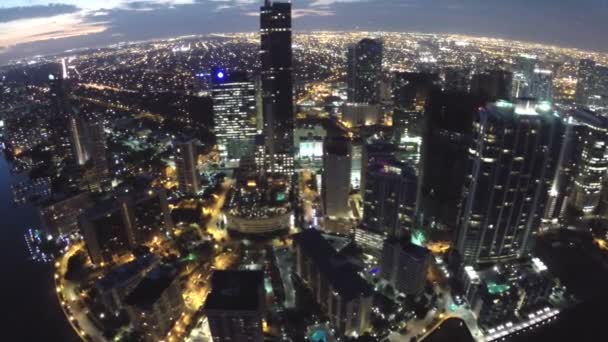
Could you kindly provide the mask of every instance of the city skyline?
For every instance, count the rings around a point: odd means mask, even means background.
[[[608,29],[608,24],[602,19],[608,12],[608,2],[591,0],[561,2],[557,7],[553,2],[544,0],[531,3],[521,0],[508,2],[471,0],[458,2],[442,0],[427,1],[415,0],[406,1],[378,0],[302,0],[293,2],[294,31],[298,32],[312,30],[357,30],[438,33],[454,33],[510,39],[605,52],[608,41],[601,33]],[[46,1],[9,0],[0,9],[0,65],[12,59],[59,52],[70,49],[102,46],[125,41],[157,39],[194,34],[255,31],[260,0],[161,0],[135,1],[113,0],[104,2],[85,0]],[[540,31],[536,25],[540,21],[545,23]]]
[[[608,77],[608,54],[500,39],[461,35],[366,31],[350,20],[350,31],[323,31],[326,21],[315,23],[316,32],[293,34],[294,20],[356,18],[357,8],[371,26],[381,13],[383,30],[423,8],[458,24],[463,15],[488,19],[502,10],[506,21],[543,11],[590,10],[585,4],[542,7],[546,0],[522,8],[523,0],[510,3],[436,0],[422,1],[364,0],[185,0],[111,1],[67,0],[68,4],[51,6],[44,0],[31,0],[36,7],[1,10],[7,25],[28,24],[26,36],[14,29],[12,38],[24,44],[81,37],[105,44],[102,34],[116,33],[124,42],[101,49],[73,50],[0,67],[0,201],[4,231],[0,259],[6,260],[0,300],[8,313],[2,319],[23,341],[152,342],[459,342],[596,341],[608,312]],[[241,18],[257,19],[258,32],[196,35],[140,41],[118,30],[113,21],[118,14],[144,35],[174,34],[199,15],[196,9],[209,8],[218,28],[251,24]],[[180,25],[167,25],[168,11],[180,15]],[[132,16],[154,20],[154,30]]]

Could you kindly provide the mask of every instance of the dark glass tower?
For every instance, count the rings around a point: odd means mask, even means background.
[[[52,109],[52,127],[53,131],[52,136],[52,142],[54,146],[56,157],[62,158],[72,154],[70,139],[70,118],[73,113],[69,101],[69,82],[63,78],[62,74],[56,73],[49,74],[48,79],[50,91],[50,97]]]
[[[261,66],[264,130],[268,152],[270,173],[289,174],[293,173],[293,140],[294,122],[293,99],[292,52],[291,9],[291,3],[275,2],[266,0],[260,11],[261,37],[261,48],[260,52]]]
[[[479,110],[474,120],[472,138],[468,151],[468,170],[462,194],[463,200],[458,219],[458,232],[454,246],[464,264],[475,266],[481,264],[508,261],[527,256],[532,248],[548,198],[548,194],[556,168],[563,135],[563,126],[561,120],[549,105],[527,101],[515,104],[503,100]]]
[[[349,48],[347,59],[348,59],[348,99],[350,102],[363,103],[376,103],[379,99],[378,87],[382,71],[383,45],[382,41],[368,38],[366,38]]]

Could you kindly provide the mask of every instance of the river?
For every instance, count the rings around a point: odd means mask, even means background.
[[[55,292],[52,274],[52,265],[39,264],[29,260],[24,238],[25,231],[31,227],[38,227],[39,223],[37,214],[34,208],[30,206],[16,207],[12,205],[10,185],[22,178],[11,174],[9,164],[0,153],[0,261],[2,274],[0,284],[0,302],[2,315],[0,315],[1,341],[46,342],[75,342],[80,340],[67,321],[59,305]]]

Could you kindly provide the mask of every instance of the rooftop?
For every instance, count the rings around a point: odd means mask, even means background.
[[[371,295],[371,288],[352,268],[344,257],[340,255],[322,235],[317,229],[308,229],[294,236],[294,240],[316,264],[320,271],[332,285],[335,290],[344,298],[348,300],[363,295]]]
[[[422,340],[422,342],[474,342],[475,340],[472,335],[466,324],[463,320],[459,318],[452,317],[445,320],[430,333],[427,337]]]
[[[101,279],[96,282],[97,287],[103,291],[106,291],[112,288],[119,287],[133,278],[149,267],[156,263],[160,259],[155,255],[151,254],[147,254],[141,257],[140,257],[133,261],[113,269]]]
[[[259,309],[261,305],[260,300],[264,300],[259,295],[261,286],[263,288],[263,280],[264,276],[262,271],[235,271],[229,270],[227,271],[215,271],[212,276],[211,283],[212,290],[205,301],[204,310],[254,311]]]
[[[142,309],[148,309],[152,307],[156,301],[160,299],[162,295],[175,279],[177,275],[177,271],[171,266],[160,264],[150,271],[138,285],[126,298],[126,303],[129,305],[138,307]]]

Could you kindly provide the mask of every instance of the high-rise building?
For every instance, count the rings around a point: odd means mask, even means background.
[[[578,146],[577,151],[577,156],[580,156],[576,162],[577,167],[574,178],[574,182],[570,199],[573,207],[586,214],[592,213],[596,208],[599,203],[604,180],[606,179],[606,172],[608,168],[608,119],[604,117],[589,111],[578,110],[570,113],[568,124],[575,126],[573,131],[576,135],[575,142]]]
[[[349,48],[347,58],[348,67],[347,67],[348,98],[349,102],[362,103],[377,103],[379,100],[379,86],[382,74],[383,48],[383,41],[375,39],[365,38],[360,41]]]
[[[113,314],[118,313],[124,306],[124,298],[136,287],[146,274],[160,262],[160,258],[153,254],[145,254],[132,261],[114,268],[106,274],[100,279],[95,281],[95,290],[101,302],[108,311]]]
[[[372,289],[368,283],[360,277],[356,271],[350,267],[345,257],[338,253],[322,235],[317,229],[307,229],[294,236],[294,272],[311,291],[314,299],[329,318],[334,328],[340,335],[359,336],[370,330],[370,316],[372,308]]]
[[[214,117],[214,129],[221,157],[225,160],[237,162],[244,156],[253,154],[255,136],[257,132],[256,123],[256,104],[254,83],[249,80],[245,72],[230,72],[220,69],[215,69],[213,73],[213,82],[212,93]]]
[[[268,154],[270,173],[281,174],[292,174],[294,170],[294,148],[293,144],[294,124],[292,58],[291,3],[281,2],[274,2],[270,0],[266,0],[260,10],[261,40],[260,56],[261,60],[262,94],[264,125],[264,130]]]
[[[427,272],[429,268],[431,259],[431,254],[429,250],[402,239],[390,238],[385,241],[383,248],[381,261],[380,276],[384,279],[392,286],[395,291],[409,295],[417,295],[423,292],[426,284]]]
[[[418,189],[416,172],[409,164],[393,161],[385,161],[370,165],[366,174],[365,187],[363,191],[363,219],[360,227],[355,230],[355,240],[362,245],[378,251],[382,249],[382,243],[386,238],[395,237],[402,237],[413,228],[416,210]]]
[[[468,151],[468,164],[467,175],[462,194],[463,200],[458,219],[458,229],[454,247],[464,265],[476,265],[495,262],[504,262],[528,255],[533,245],[547,201],[548,193],[555,173],[562,141],[562,122],[555,114],[553,108],[545,103],[526,100],[516,103],[498,101],[477,112],[473,126],[473,135]]]
[[[197,169],[198,157],[197,149],[198,145],[198,141],[194,139],[184,140],[176,141],[174,144],[176,154],[176,158],[175,156],[178,181],[178,187],[181,192],[185,194],[192,195],[197,194],[200,190],[200,176]]]
[[[444,90],[449,91],[453,91],[468,92],[470,87],[471,79],[471,71],[467,69],[455,68],[446,68],[443,72],[443,78]]]
[[[466,93],[458,92],[446,92],[436,91],[431,94],[425,113],[425,127],[422,142],[422,153],[420,194],[421,206],[425,219],[432,226],[442,229],[454,229],[459,205],[461,201],[461,193],[467,169],[467,163],[468,145],[471,138],[474,114],[483,102],[480,98]]]
[[[122,200],[118,201],[111,199],[89,209],[79,217],[79,226],[84,239],[89,256],[92,263],[98,265],[104,262],[112,262],[115,258],[128,254],[135,245],[134,228],[132,223],[134,220],[128,202]]]
[[[533,72],[532,78],[530,84],[530,92],[529,96],[539,101],[547,101],[551,102],[553,99],[553,74],[551,70],[535,68]]]
[[[84,165],[89,159],[89,152],[87,148],[86,138],[86,129],[85,124],[81,117],[77,115],[71,115],[68,120],[69,126],[70,138],[70,142],[72,149],[72,153],[78,165]]]
[[[51,104],[53,112],[52,118],[53,128],[51,140],[55,150],[55,157],[62,158],[71,154],[70,137],[70,124],[69,120],[73,112],[69,100],[69,82],[59,73],[51,73],[48,77],[50,92]]]
[[[202,311],[208,318],[211,334],[214,342],[234,342],[238,341],[249,342],[264,342],[263,329],[263,323],[265,311],[264,275],[262,271],[214,271],[211,280],[211,292],[207,297]]]
[[[376,104],[362,103],[355,103],[347,102],[343,106],[342,120],[346,126],[350,127],[365,126],[376,125],[382,118],[382,112],[380,106]]]
[[[378,163],[392,161],[394,160],[398,150],[396,145],[390,143],[382,140],[367,143],[362,141],[361,151],[360,174],[360,189],[362,196],[364,191],[367,174],[369,166]]]
[[[78,217],[87,209],[93,205],[93,203],[88,192],[82,192],[74,195],[52,198],[40,205],[39,212],[43,230],[49,234],[55,235],[68,234],[78,230]]]
[[[582,106],[586,106],[589,102],[590,97],[596,94],[596,84],[598,81],[596,75],[596,63],[592,60],[587,59],[579,60],[577,75],[577,84],[575,98],[576,103]]]
[[[350,140],[345,137],[327,137],[324,142],[322,192],[324,215],[333,218],[349,218],[349,198],[350,186],[351,164],[351,151]]]
[[[175,323],[181,316],[184,309],[184,304],[180,288],[179,279],[179,273],[175,268],[163,264],[159,264],[147,273],[143,279],[125,299],[127,314],[136,331],[140,334],[144,341],[149,342],[165,340],[168,334]]]
[[[103,122],[98,119],[97,120],[91,121],[87,123],[88,137],[87,141],[89,152],[89,157],[92,162],[92,167],[94,184],[93,188],[104,191],[110,189],[110,177],[109,166],[107,158],[107,146],[105,132]]]
[[[427,101],[432,91],[439,88],[439,76],[434,73],[399,72],[398,72],[394,73],[393,88],[393,93],[392,97],[395,110],[406,111],[414,111],[423,112]]]
[[[483,97],[484,99],[492,101],[498,99],[510,99],[512,94],[512,85],[513,75],[511,72],[503,70],[490,70],[473,75],[472,79],[470,92],[475,95]]]
[[[104,262],[109,262],[116,258],[129,253],[137,245],[149,242],[160,233],[168,231],[172,228],[172,222],[168,206],[165,190],[161,188],[152,188],[145,191],[120,194],[97,205],[88,209],[79,219],[80,228],[92,263],[97,264]]]
[[[161,233],[170,232],[173,226],[171,215],[168,204],[166,191],[163,187],[158,187],[135,193],[130,195],[128,199],[131,209],[133,213],[135,230],[134,237],[136,243],[141,243],[148,242],[159,236]]]

